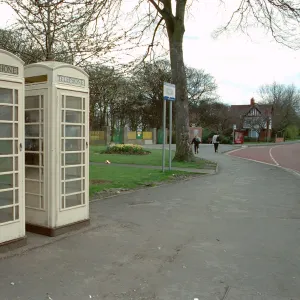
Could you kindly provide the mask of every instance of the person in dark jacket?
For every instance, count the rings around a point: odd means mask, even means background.
[[[199,153],[199,145],[201,142],[201,140],[199,136],[197,134],[193,139],[191,143],[192,144],[194,144],[194,148],[195,154]]]

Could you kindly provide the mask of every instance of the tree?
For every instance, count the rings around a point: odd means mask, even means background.
[[[43,54],[37,46],[35,42],[27,34],[23,32],[4,29],[0,29],[0,48],[8,51],[18,56],[27,64],[34,63],[38,61],[42,60]]]
[[[202,100],[196,107],[195,105],[190,107],[191,115],[191,121],[197,125],[197,126],[201,126],[207,128],[216,132],[224,133],[227,129],[231,127],[232,121],[231,122],[232,117],[228,106],[218,101],[212,100]]]
[[[262,131],[268,129],[270,123],[271,117],[267,115],[262,114],[259,116],[252,116],[244,117],[244,128],[248,128],[256,132],[258,137],[257,136],[257,140],[258,140]]]
[[[300,117],[299,115],[300,107],[300,91],[296,89],[295,85],[285,85],[274,82],[273,84],[266,85],[260,86],[259,93],[261,98],[261,102],[265,104],[269,104],[273,106],[272,126],[273,132],[281,132],[286,129],[289,125],[298,125]]]
[[[191,106],[196,106],[200,105],[201,101],[205,101],[216,100],[218,99],[217,90],[217,85],[215,79],[211,74],[207,73],[202,69],[200,70],[190,67],[186,67],[187,81],[188,101]]]
[[[266,33],[271,35],[275,41],[288,47],[294,49],[299,49],[299,37],[298,33],[300,18],[300,5],[299,1],[281,0],[261,0],[257,1],[253,0],[241,0],[237,6],[227,24],[215,31],[215,36],[218,36],[224,32],[240,30],[248,35],[248,28],[254,27],[264,29]],[[220,0],[224,3],[226,1]]]
[[[132,83],[135,87],[135,91],[138,91],[139,97],[144,99],[143,104],[143,109],[140,111],[143,116],[143,126],[151,128],[162,128],[163,96],[163,82],[170,82],[171,78],[171,68],[169,62],[165,60],[159,60],[152,63],[147,63],[140,65],[138,69],[133,72],[133,81]]]
[[[187,0],[141,0],[137,3],[150,3],[154,9],[153,13],[147,13],[148,21],[147,28],[151,27],[155,23],[154,32],[149,47],[153,47],[157,31],[160,26],[165,26],[169,44],[170,57],[172,74],[172,81],[176,86],[176,152],[174,160],[183,161],[188,161],[193,160],[193,155],[189,143],[189,111],[186,74],[183,57],[183,38],[185,30],[185,23],[186,13],[189,6]],[[215,33],[218,35],[232,28],[245,31],[249,25],[255,24],[269,30],[276,41],[284,44],[290,47],[297,47],[299,41],[295,33],[299,26],[300,18],[300,5],[287,0],[262,0],[258,1],[250,0],[247,1],[241,0],[239,5],[226,25]]]
[[[10,6],[15,12],[17,16],[17,23],[11,28],[14,30],[27,32],[42,54],[44,60],[59,60],[79,65],[101,53],[105,53],[113,48],[116,44],[123,36],[123,32],[119,31],[116,35],[114,29],[118,21],[117,15],[118,7],[118,1],[108,0],[91,1],[85,0],[1,0]]]

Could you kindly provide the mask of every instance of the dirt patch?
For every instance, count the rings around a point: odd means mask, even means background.
[[[106,180],[92,179],[91,181],[90,179],[90,184],[96,185],[101,184],[110,183],[113,181]]]

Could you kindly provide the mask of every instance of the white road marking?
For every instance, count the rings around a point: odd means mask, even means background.
[[[299,177],[300,179],[300,172],[299,172],[295,170],[283,167],[279,165],[275,165],[270,163],[260,161],[252,159],[240,157],[238,156],[232,156],[232,157],[248,161],[256,162],[257,163],[271,166],[276,167],[282,169]],[[225,153],[225,155],[231,156],[229,155],[230,153],[230,151],[229,153]]]
[[[269,150],[269,155],[270,157],[276,165],[276,166],[280,166],[280,165],[275,159],[272,154],[272,149],[279,147],[280,146],[273,146],[275,147],[271,147]]]

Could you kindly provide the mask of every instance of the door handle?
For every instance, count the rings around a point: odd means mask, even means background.
[[[22,143],[20,143],[19,147],[20,149],[20,153],[22,150]]]
[[[86,150],[88,147],[88,142],[86,140]]]

